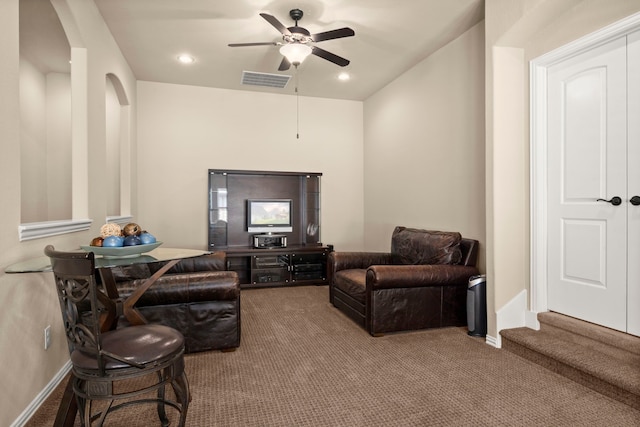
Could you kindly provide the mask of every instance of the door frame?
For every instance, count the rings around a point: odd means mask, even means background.
[[[640,12],[619,21],[532,60],[529,67],[530,75],[530,239],[531,243],[530,276],[530,310],[525,317],[528,328],[539,329],[536,313],[548,311],[547,296],[547,215],[546,190],[548,181],[547,169],[547,69],[560,62],[590,50],[596,47],[640,29]]]

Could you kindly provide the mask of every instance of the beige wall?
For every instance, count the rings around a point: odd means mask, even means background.
[[[47,220],[66,219],[72,218],[71,145],[71,88],[70,75],[65,73],[48,73],[46,77],[47,83],[47,121],[46,164],[44,168],[47,178],[47,209],[46,216],[39,221]],[[32,170],[27,170],[27,177]]]
[[[0,426],[11,425],[59,371],[68,359],[68,353],[60,319],[60,312],[51,274],[5,274],[5,269],[9,264],[43,255],[44,245],[52,244],[61,249],[74,249],[87,242],[97,233],[106,215],[106,204],[101,196],[104,192],[105,112],[105,75],[110,72],[119,77],[130,100],[135,108],[135,80],[94,4],[84,0],[53,0],[54,5],[62,15],[61,19],[73,47],[82,50],[86,49],[87,57],[86,77],[79,85],[83,90],[76,94],[85,104],[80,116],[74,116],[74,144],[80,145],[75,154],[74,172],[88,171],[79,182],[74,182],[74,211],[77,218],[93,218],[92,230],[28,241],[18,242],[18,226],[21,222],[21,198],[20,194],[21,170],[20,154],[21,150],[19,67],[19,0],[2,0],[0,4],[0,90],[0,136],[2,151],[0,158],[0,197],[2,201],[0,212],[0,298],[4,305],[0,313],[0,352],[2,359],[0,366]],[[44,327],[52,324],[52,347],[44,351]]]
[[[146,82],[138,82],[139,172],[139,223],[167,245],[205,249],[207,245],[207,202],[208,168],[229,169],[321,172],[321,241],[341,249],[361,248],[363,232],[363,153],[362,102],[299,97],[299,139],[296,139],[296,99],[292,96]]]
[[[494,292],[491,296],[497,312],[520,293],[530,289],[529,264],[530,253],[529,218],[529,78],[528,61],[634,13],[640,11],[640,0],[486,0],[485,20],[486,28],[486,90],[487,210],[487,273]],[[495,336],[500,325],[496,325],[495,312],[490,312],[489,333]]]
[[[484,24],[480,23],[406,72],[365,101],[365,245],[369,250],[386,251],[390,250],[390,237],[395,225],[461,232],[463,236],[479,240],[484,254],[485,226],[484,141]],[[482,258],[479,267],[485,268]]]
[[[20,103],[20,129],[22,152],[21,162],[22,166],[21,187],[21,222],[37,222],[47,215],[47,201],[46,186],[40,185],[42,182],[46,182],[46,142],[47,137],[46,120],[46,95],[47,91],[46,76],[42,73],[29,61],[25,57],[20,57],[20,79],[19,83]]]

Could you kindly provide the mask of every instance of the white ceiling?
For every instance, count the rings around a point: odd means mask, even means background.
[[[278,74],[277,69],[282,58],[276,46],[228,47],[228,43],[267,42],[281,41],[281,34],[258,14],[263,12],[273,15],[286,26],[294,26],[288,11],[299,7],[305,14],[298,24],[314,33],[350,26],[356,36],[317,43],[320,47],[352,61],[345,69],[316,56],[310,56],[298,69],[299,95],[342,99],[363,100],[393,80],[403,72],[463,33],[484,18],[484,0],[207,0],[94,0],[137,78],[142,80],[242,90],[254,90],[282,93],[294,93],[295,79],[291,80],[285,89],[265,88],[240,84],[243,70]],[[196,58],[196,62],[188,66],[177,63],[176,56],[185,51]],[[339,81],[336,76],[342,71],[348,71],[352,77],[348,82]],[[286,73],[293,74],[296,68],[292,67]]]
[[[241,85],[242,71],[294,75],[295,67],[283,73],[277,70],[282,58],[276,46],[228,47],[228,43],[277,42],[282,40],[280,33],[258,14],[263,12],[274,16],[287,27],[295,25],[288,14],[291,9],[300,8],[305,14],[298,24],[313,33],[348,27],[355,31],[355,36],[316,43],[322,48],[350,60],[350,64],[344,68],[311,54],[299,67],[297,79],[300,95],[340,99],[364,100],[396,78],[403,72],[459,36],[484,18],[484,0],[192,0],[94,0],[110,30],[137,78],[142,80],[209,87],[294,94],[295,78],[283,89]],[[196,62],[190,65],[179,64],[176,57],[185,52],[196,58]],[[345,70],[352,76],[348,82],[338,81],[337,75]],[[21,4],[34,0],[21,0]]]

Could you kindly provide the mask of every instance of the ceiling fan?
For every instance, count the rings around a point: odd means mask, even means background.
[[[308,30],[302,27],[298,26],[298,21],[303,17],[303,11],[299,9],[292,9],[289,13],[290,17],[295,21],[295,26],[287,28],[275,17],[266,13],[259,14],[282,34],[282,42],[233,43],[227,46],[234,47],[239,47],[269,45],[281,46],[280,52],[284,57],[278,69],[280,71],[285,71],[289,69],[291,65],[298,66],[309,54],[313,54],[324,59],[343,67],[351,62],[346,59],[311,44],[328,40],[352,36],[356,35],[353,29],[346,27],[315,34],[311,34]]]

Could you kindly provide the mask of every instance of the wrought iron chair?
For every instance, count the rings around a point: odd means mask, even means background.
[[[99,287],[96,280],[95,257],[93,252],[59,252],[50,245],[43,250],[51,261],[71,357],[73,390],[83,426],[102,425],[110,412],[139,403],[155,403],[162,426],[170,424],[165,409],[166,404],[180,412],[179,426],[184,426],[190,399],[188,382],[184,369],[184,338],[179,332],[166,326],[148,324],[114,329],[103,320],[112,316],[113,302]],[[165,394],[166,385],[171,385],[175,395]]]

